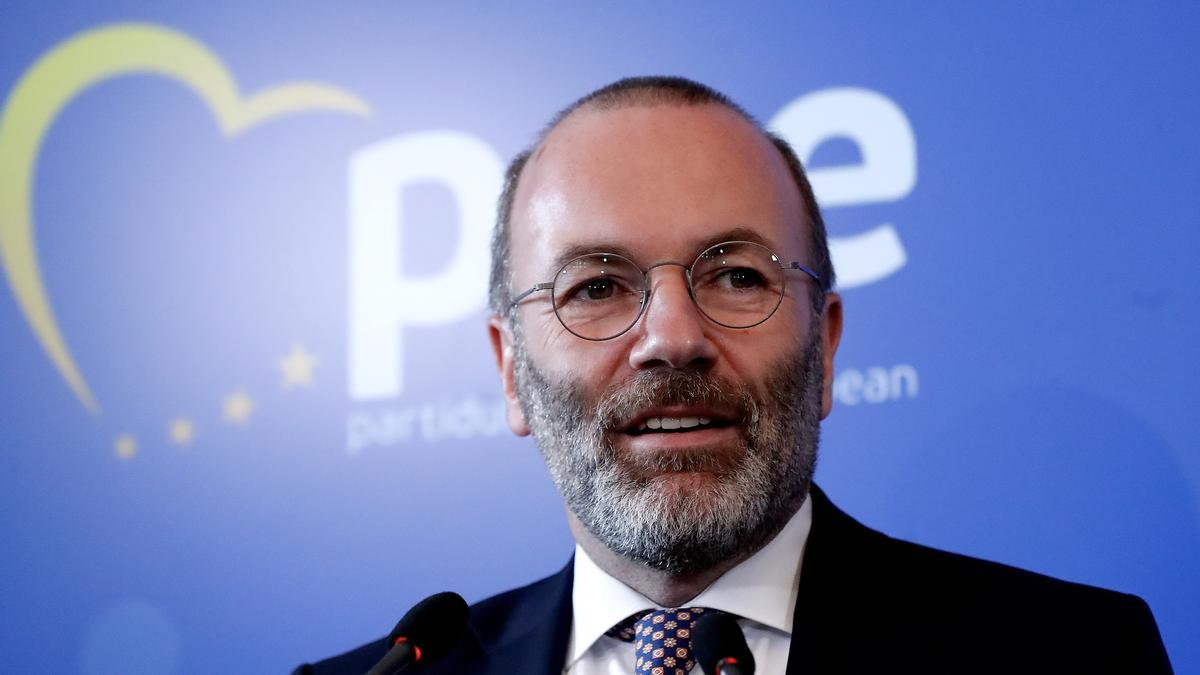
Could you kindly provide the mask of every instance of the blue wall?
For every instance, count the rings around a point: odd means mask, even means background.
[[[0,12],[0,249],[8,283],[0,292],[0,671],[101,673],[277,672],[380,636],[414,600],[450,588],[474,600],[556,570],[571,552],[560,504],[531,442],[508,435],[484,328],[486,234],[501,164],[528,142],[553,111],[589,89],[628,74],[690,75],[723,90],[803,147],[830,225],[847,313],[834,410],[825,426],[818,480],[846,511],[893,535],[1144,596],[1154,610],[1178,673],[1200,672],[1200,455],[1196,187],[1200,141],[1196,5],[893,3],[758,6],[697,3],[583,10],[545,6],[288,3],[287,8],[8,2]]]

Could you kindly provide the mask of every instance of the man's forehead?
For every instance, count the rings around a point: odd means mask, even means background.
[[[515,257],[537,260],[540,267],[578,250],[639,253],[629,257],[641,261],[679,258],[697,254],[707,244],[738,239],[760,242],[784,256],[800,255],[804,212],[801,198],[781,155],[761,131],[733,110],[714,104],[684,106],[664,104],[573,112],[552,130],[532,155],[523,172],[513,210],[510,233]]]
[[[634,103],[602,107],[584,105],[562,118],[545,134],[527,162],[524,173],[564,168],[559,165],[593,158],[601,150],[644,143],[668,143],[692,146],[702,144],[710,149],[717,150],[716,144],[724,144],[726,153],[736,145],[742,150],[763,153],[768,150],[769,142],[761,131],[739,112],[718,103],[687,104],[666,102],[662,103]]]

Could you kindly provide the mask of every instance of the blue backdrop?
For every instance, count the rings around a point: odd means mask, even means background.
[[[414,600],[447,588],[474,600],[558,569],[572,550],[559,502],[531,442],[507,434],[484,325],[486,238],[501,167],[559,107],[592,88],[632,73],[691,76],[725,91],[800,147],[828,216],[847,314],[833,413],[825,425],[818,479],[844,510],[893,535],[1144,596],[1154,610],[1178,673],[1200,672],[1200,474],[1196,280],[1200,7],[1194,3],[897,3],[775,4],[673,3],[565,9],[557,3],[294,3],[266,6],[7,2],[0,10],[0,256],[7,282],[0,293],[0,671],[123,673],[277,672],[380,636]]]

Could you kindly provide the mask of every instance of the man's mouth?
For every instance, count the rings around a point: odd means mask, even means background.
[[[623,466],[630,475],[647,480],[672,479],[684,480],[683,486],[690,489],[712,480],[712,476],[722,476],[735,472],[745,447],[741,426],[744,418],[733,409],[711,406],[665,405],[644,409],[626,419],[613,442],[621,451]],[[702,479],[701,474],[710,476]]]
[[[675,433],[684,433],[732,426],[737,422],[732,416],[706,411],[702,414],[698,412],[684,412],[677,414],[662,414],[646,413],[639,415],[623,429],[624,433],[635,436],[650,434]]]
[[[701,428],[716,428],[730,426],[730,422],[716,420],[706,417],[675,417],[664,416],[648,418],[633,429],[626,432],[635,435],[647,433],[658,433],[685,432]]]

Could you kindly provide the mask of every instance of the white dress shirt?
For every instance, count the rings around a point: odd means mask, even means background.
[[[786,669],[802,558],[812,521],[811,499],[806,499],[801,507],[775,538],[759,551],[723,575],[697,596],[679,607],[707,607],[737,615],[760,675],[783,675]],[[564,672],[573,675],[632,675],[635,661],[632,644],[604,635],[608,630],[634,613],[660,606],[605,572],[577,545],[575,554],[572,596],[573,618]],[[697,666],[692,675],[700,674]]]

